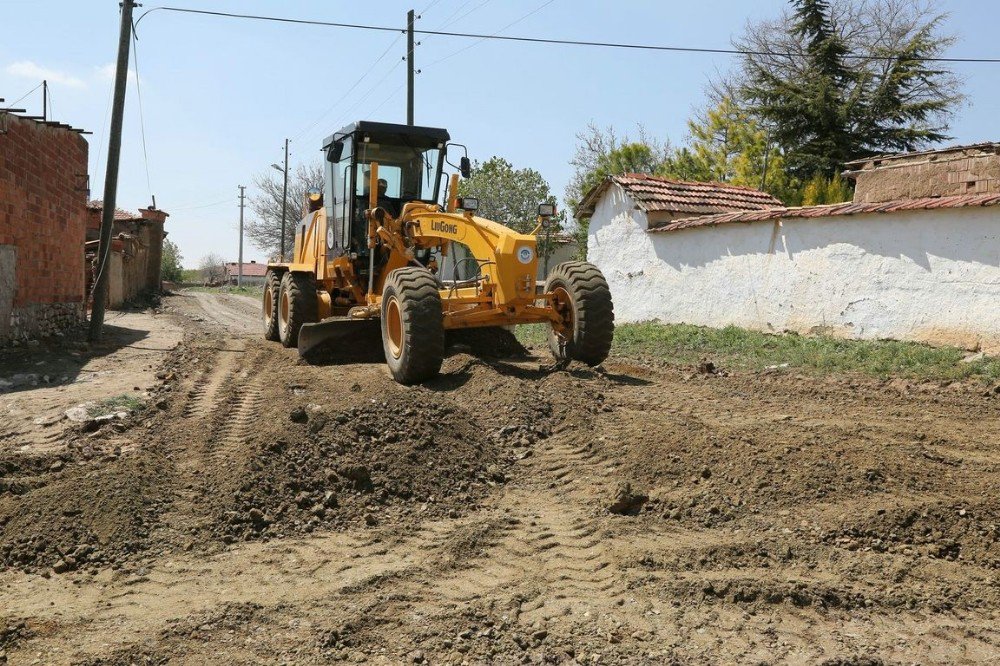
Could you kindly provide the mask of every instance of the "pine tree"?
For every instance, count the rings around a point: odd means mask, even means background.
[[[785,155],[789,174],[805,183],[818,173],[830,180],[847,161],[876,154],[916,149],[946,139],[946,118],[961,96],[949,88],[950,72],[932,66],[927,57],[937,55],[948,40],[935,34],[941,18],[934,19],[913,32],[901,43],[874,44],[862,57],[851,52],[832,16],[829,0],[790,0],[793,9],[787,25],[787,38],[798,47],[802,55],[790,55],[780,67],[772,60],[748,57],[743,61],[746,83],[740,90],[742,104],[772,130],[773,136]]]

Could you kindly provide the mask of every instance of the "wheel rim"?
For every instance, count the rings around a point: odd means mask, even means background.
[[[269,285],[265,290],[264,294],[263,309],[265,324],[270,324],[273,317],[273,290]]]
[[[400,306],[398,300],[395,296],[390,296],[386,304],[385,313],[386,337],[390,354],[396,359],[399,359],[402,353],[403,341],[403,325]]]
[[[573,315],[572,300],[567,290],[562,287],[557,287],[552,290],[553,296],[553,306],[563,319],[564,323],[564,328],[563,332],[558,331],[568,343],[572,339],[572,335],[575,325]]]
[[[287,292],[283,291],[280,297],[279,312],[279,323],[282,328],[287,328],[289,318],[290,300]]]

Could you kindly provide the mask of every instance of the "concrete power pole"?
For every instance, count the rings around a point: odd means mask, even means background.
[[[414,63],[414,31],[415,13],[412,9],[407,12],[407,64],[408,68],[407,79],[407,125],[414,126],[414,80],[415,76]]]
[[[282,222],[281,226],[280,257],[282,262],[285,258],[285,245],[287,202],[288,178],[288,169],[289,141],[286,137],[284,147],[283,191],[282,202]]]
[[[106,174],[104,188],[102,218],[99,240],[97,278],[93,287],[93,304],[88,335],[89,341],[98,341],[101,336],[105,312],[108,284],[110,276],[108,268],[117,190],[129,56],[133,10],[135,6],[135,0],[121,0],[121,20],[116,69]]]
[[[239,231],[239,252],[238,259],[239,263],[238,270],[238,287],[242,287],[243,267],[243,248],[244,226],[244,212],[245,186],[240,185],[240,208]]]

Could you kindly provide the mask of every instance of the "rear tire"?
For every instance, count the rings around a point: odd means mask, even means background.
[[[315,281],[312,275],[305,273],[295,273],[287,272],[282,276],[279,296],[278,311],[278,326],[281,344],[286,347],[297,347],[299,330],[303,324],[317,321],[317,301]]]
[[[544,290],[556,294],[556,305],[569,319],[569,338],[563,341],[554,328],[550,332],[548,338],[550,349],[557,360],[577,360],[592,366],[602,363],[610,353],[614,330],[614,315],[610,289],[601,271],[595,266],[587,262],[573,261],[559,264],[551,271]]]
[[[383,292],[381,310],[381,329],[386,362],[394,379],[401,384],[413,384],[428,380],[438,374],[444,357],[445,341],[442,305],[437,283],[431,273],[425,269],[416,267],[405,267],[393,271],[386,280]]]
[[[262,313],[265,339],[269,341],[280,341],[278,322],[278,313],[281,278],[279,274],[269,270],[266,275],[264,292],[263,296]]]

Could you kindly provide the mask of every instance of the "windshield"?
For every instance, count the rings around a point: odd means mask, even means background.
[[[387,185],[385,196],[405,201],[418,200],[434,202],[437,196],[441,164],[441,151],[437,148],[424,148],[401,145],[382,144],[374,142],[358,142],[357,147],[357,164],[356,195],[361,196],[366,195],[370,181],[370,164],[376,161],[379,165],[379,178],[385,180]]]

